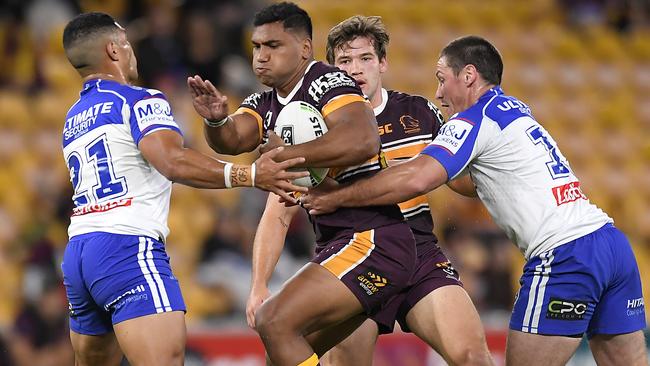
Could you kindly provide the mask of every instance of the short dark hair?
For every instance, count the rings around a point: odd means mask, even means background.
[[[254,20],[253,24],[255,27],[270,23],[278,22],[282,22],[284,28],[302,31],[311,39],[312,37],[312,24],[311,19],[307,12],[294,3],[288,2],[281,2],[266,7],[255,14]]]
[[[502,59],[497,49],[488,41],[478,36],[466,36],[454,40],[447,45],[442,51],[440,56],[445,58],[447,64],[454,72],[457,76],[465,66],[470,64],[475,66],[482,78],[488,82],[495,85],[501,84],[503,69],[503,64]]]
[[[355,15],[334,26],[330,31],[328,35],[326,50],[326,56],[329,63],[333,65],[335,60],[334,51],[343,47],[344,45],[358,37],[367,37],[372,41],[375,52],[380,60],[386,57],[386,49],[389,42],[389,36],[380,16],[369,16]]]
[[[119,29],[114,18],[107,14],[98,12],[81,13],[71,20],[66,26],[63,33],[63,45],[65,50],[67,50],[78,42],[107,31],[114,31]]]

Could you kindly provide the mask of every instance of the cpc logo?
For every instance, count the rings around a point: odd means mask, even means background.
[[[584,315],[588,308],[588,303],[578,300],[567,300],[556,298],[551,298],[547,310],[546,318],[561,320],[579,320],[583,319]]]

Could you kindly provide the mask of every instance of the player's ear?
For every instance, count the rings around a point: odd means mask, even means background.
[[[303,59],[309,59],[313,57],[313,50],[312,39],[308,37],[305,37],[302,42],[302,50],[301,55]]]
[[[384,73],[387,71],[388,67],[388,63],[387,56],[383,56],[379,61],[379,71],[380,73]]]
[[[479,76],[478,71],[474,65],[470,64],[467,64],[463,69],[461,74],[462,80],[467,86],[468,86],[472,84],[477,80],[478,76]]]
[[[109,39],[106,44],[105,47],[106,52],[109,58],[113,61],[119,61],[118,45],[116,41],[112,39]]]

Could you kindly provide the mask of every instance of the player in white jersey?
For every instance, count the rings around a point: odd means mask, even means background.
[[[417,158],[380,173],[374,177],[328,194],[311,194],[302,198],[303,203],[314,214],[329,212],[339,207],[400,202],[436,188],[450,179],[469,173],[476,186],[476,191],[496,222],[519,247],[527,260],[510,324],[506,356],[508,365],[564,365],[575,351],[583,334],[587,334],[594,357],[599,364],[616,365],[647,365],[647,357],[642,330],[645,326],[644,307],[638,268],[629,243],[623,234],[613,226],[612,219],[590,202],[580,189],[580,183],[547,131],[534,119],[528,106],[515,98],[504,94],[500,87],[503,64],[497,49],[481,37],[470,36],[454,40],[443,49],[436,70],[439,85],[436,95],[451,116],[437,137]]]
[[[185,340],[184,303],[178,282],[172,273],[164,245],[168,232],[167,221],[172,182],[203,188],[228,188],[236,186],[255,186],[290,198],[286,192],[301,188],[288,183],[287,179],[308,174],[286,172],[287,168],[305,160],[300,158],[277,163],[272,160],[281,150],[262,155],[253,165],[236,165],[225,163],[184,147],[181,132],[174,119],[168,102],[160,91],[132,86],[137,77],[137,62],[124,30],[111,16],[101,13],[86,13],[76,17],[67,24],[63,37],[64,49],[69,60],[83,78],[84,86],[79,99],[69,110],[63,130],[63,151],[74,189],[74,209],[69,230],[70,240],[65,250],[62,268],[70,309],[70,334],[77,365],[119,365],[123,351],[131,365],[182,365]]]

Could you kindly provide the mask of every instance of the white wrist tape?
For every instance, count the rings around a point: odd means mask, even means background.
[[[251,173],[252,187],[255,187],[255,181],[256,171],[256,167],[255,163],[252,163],[251,168]]]
[[[210,127],[220,127],[224,125],[228,121],[229,117],[230,116],[227,116],[221,120],[214,122],[216,121],[211,121],[205,118],[203,119],[205,124]]]
[[[224,174],[224,180],[226,189],[227,188],[232,188],[231,176],[231,172],[233,165],[233,163],[226,163],[223,170]]]

